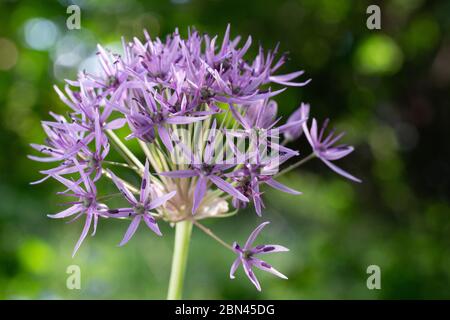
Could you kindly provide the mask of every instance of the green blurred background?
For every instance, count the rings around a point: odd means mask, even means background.
[[[235,280],[230,281],[227,274],[234,256],[198,230],[194,231],[187,272],[185,298],[327,299],[450,298],[450,244],[449,165],[450,1],[395,0],[389,1],[281,0],[253,1],[222,0],[122,1],[103,0],[63,1],[2,1],[0,9],[0,299],[122,298],[147,299],[165,298],[170,268],[173,232],[168,226],[161,227],[165,237],[159,238],[142,228],[124,248],[116,247],[127,226],[119,221],[101,221],[96,237],[87,239],[74,260],[70,255],[81,230],[81,222],[70,224],[48,219],[45,214],[60,211],[55,193],[60,188],[54,181],[31,187],[28,183],[39,178],[38,170],[46,167],[25,158],[31,151],[28,143],[44,141],[40,120],[49,118],[50,109],[63,114],[66,110],[52,89],[54,83],[61,85],[64,78],[74,78],[78,69],[92,69],[97,42],[116,49],[122,35],[129,39],[133,36],[142,37],[142,29],[146,27],[152,36],[163,36],[178,27],[183,35],[191,25],[203,32],[222,35],[228,22],[232,24],[232,35],[252,35],[256,43],[271,48],[280,40],[281,50],[290,52],[290,59],[282,71],[304,69],[313,82],[305,88],[291,88],[277,98],[282,115],[288,115],[303,101],[311,102],[313,115],[321,120],[329,116],[336,127],[347,131],[346,141],[356,146],[356,151],[338,164],[365,181],[360,186],[338,177],[319,162],[309,163],[281,180],[305,194],[297,197],[270,190],[265,193],[267,208],[263,218],[273,222],[260,237],[260,242],[284,244],[291,249],[291,253],[274,255],[267,259],[290,278],[286,281],[258,272],[264,290],[258,294],[240,269]],[[230,218],[205,223],[229,242],[245,240],[250,231],[262,221],[250,209]],[[382,30],[372,32],[366,28],[366,7],[377,2],[382,10]],[[81,30],[66,30],[66,7],[72,3],[81,6]],[[71,263],[81,266],[82,290],[66,289],[66,269]],[[382,290],[368,290],[366,268],[372,264],[380,265],[382,275]],[[297,146],[306,154],[310,149],[303,141]]]

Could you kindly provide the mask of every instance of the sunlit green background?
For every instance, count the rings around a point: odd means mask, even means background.
[[[178,26],[183,35],[191,25],[204,32],[222,35],[228,22],[232,23],[232,35],[252,35],[256,43],[272,48],[279,40],[281,49],[291,54],[284,71],[304,69],[313,82],[305,88],[292,88],[278,97],[281,113],[286,116],[303,101],[311,102],[313,114],[321,120],[331,116],[334,126],[347,131],[346,141],[356,146],[356,152],[338,164],[365,181],[360,186],[338,177],[319,162],[311,163],[284,178],[284,182],[305,193],[297,197],[268,190],[264,195],[267,206],[263,219],[272,221],[260,238],[261,242],[283,244],[291,249],[290,253],[274,255],[267,259],[290,278],[286,281],[258,272],[263,289],[259,294],[239,270],[236,280],[229,280],[228,271],[234,256],[198,230],[194,230],[184,297],[194,299],[246,298],[267,299],[368,298],[450,298],[450,173],[449,161],[450,113],[450,1],[394,0],[381,2],[382,30],[372,32],[366,28],[366,7],[376,1],[299,0],[239,0],[105,1],[95,0],[73,1],[81,7],[81,30],[67,30],[65,23],[68,1],[1,1],[0,7],[0,299],[103,298],[161,299],[166,296],[174,231],[166,225],[161,228],[166,237],[159,238],[142,228],[124,248],[116,247],[128,225],[118,221],[101,221],[96,237],[87,239],[74,260],[70,255],[82,228],[81,222],[70,224],[48,219],[45,214],[60,211],[60,199],[54,194],[60,188],[54,181],[31,187],[28,183],[39,178],[38,170],[46,167],[25,158],[31,151],[28,143],[44,141],[40,120],[49,118],[50,109],[62,113],[66,110],[52,89],[52,85],[74,77],[78,69],[91,68],[98,41],[111,49],[117,47],[120,36],[140,38],[144,27],[154,36],[163,36]],[[251,230],[262,221],[249,209],[229,219],[211,221],[206,224],[229,242],[236,240],[243,242]],[[366,267],[372,264],[379,265],[382,272],[382,290],[368,290],[366,286]],[[80,265],[82,274],[82,290],[66,289],[66,268],[72,264]],[[303,141],[297,146],[306,154],[310,149]]]

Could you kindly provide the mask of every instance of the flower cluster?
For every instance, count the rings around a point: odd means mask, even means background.
[[[186,39],[182,38],[177,30],[164,40],[152,38],[144,31],[144,41],[134,38],[132,42],[122,40],[123,53],[119,55],[98,46],[98,60],[101,71],[97,74],[81,72],[75,81],[67,81],[63,89],[54,86],[57,93],[70,110],[66,116],[50,113],[54,120],[42,122],[47,138],[44,145],[31,144],[42,156],[29,156],[34,160],[56,164],[53,168],[40,172],[45,176],[34,183],[39,183],[51,178],[61,183],[65,188],[61,195],[75,198],[68,209],[49,216],[56,219],[75,216],[73,220],[85,218],[84,228],[74,250],[74,255],[92,227],[94,235],[99,220],[112,218],[132,221],[119,245],[129,241],[142,220],[156,235],[162,235],[157,223],[162,221],[175,224],[181,221],[192,221],[197,225],[201,219],[231,215],[229,203],[237,209],[252,204],[260,217],[263,213],[264,205],[261,186],[265,185],[292,194],[300,193],[275,180],[280,165],[300,154],[296,151],[286,145],[304,134],[314,150],[309,158],[317,157],[338,174],[355,181],[360,181],[331,162],[349,154],[354,148],[347,146],[333,146],[342,135],[324,137],[325,126],[318,132],[316,120],[308,128],[309,104],[302,104],[283,125],[277,114],[278,105],[272,98],[285,90],[286,86],[301,87],[310,82],[295,80],[304,73],[300,71],[279,75],[279,70],[286,60],[285,55],[278,55],[278,48],[267,52],[260,48],[252,61],[247,57],[252,41],[250,36],[240,47],[241,37],[231,38],[229,25],[222,40],[190,30]],[[231,248],[238,256],[229,275],[233,278],[239,263],[243,264],[246,274],[259,290],[259,284],[251,270],[252,265],[282,277],[278,271],[253,256],[269,252],[288,251],[285,247],[270,245],[251,248],[251,244],[266,223],[255,229],[243,249],[236,244]],[[96,184],[101,179],[110,180],[121,193],[98,195]],[[133,171],[141,178],[141,185],[136,187],[112,168]],[[107,200],[118,195],[123,198],[124,208],[109,208]],[[127,141],[136,138],[143,153],[136,155],[130,151]],[[227,161],[222,161],[224,153],[233,154]],[[119,154],[124,161],[115,160]]]

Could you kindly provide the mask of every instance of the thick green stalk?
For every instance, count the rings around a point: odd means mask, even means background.
[[[184,279],[187,262],[188,255],[189,245],[192,229],[192,222],[187,220],[176,223],[175,229],[175,239],[171,271],[167,300],[178,300],[182,298],[182,293],[183,289]]]

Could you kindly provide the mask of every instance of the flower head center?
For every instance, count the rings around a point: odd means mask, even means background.
[[[208,88],[202,88],[201,91],[201,97],[204,99],[208,99],[213,97],[214,95],[214,93],[212,89]]]
[[[144,214],[146,211],[145,207],[142,203],[138,203],[134,206],[134,210],[136,214]]]
[[[82,199],[82,203],[85,208],[88,208],[92,206],[95,202],[95,201],[94,197],[90,196],[87,196]]]
[[[93,156],[89,158],[87,165],[89,169],[94,169],[99,167],[99,161],[100,163],[99,159],[96,158],[98,157]]]
[[[200,167],[200,171],[202,175],[210,175],[214,167],[212,165],[206,164],[202,164]]]
[[[107,78],[106,83],[107,87],[111,88],[115,88],[118,84],[118,80],[115,76],[111,75]]]
[[[251,259],[253,255],[253,253],[249,250],[245,250],[243,253],[244,258],[247,259]]]
[[[152,119],[155,124],[157,124],[161,123],[164,119],[163,115],[161,113],[157,113],[153,115]]]

